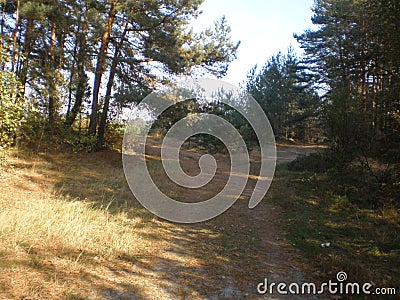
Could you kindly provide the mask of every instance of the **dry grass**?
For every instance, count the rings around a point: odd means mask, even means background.
[[[96,288],[96,280],[87,278],[103,273],[104,265],[113,264],[123,256],[125,262],[134,262],[151,250],[151,240],[148,236],[152,231],[147,227],[154,222],[153,217],[131,204],[128,209],[122,210],[123,203],[114,204],[124,194],[129,196],[129,192],[123,184],[121,170],[115,171],[115,165],[101,165],[95,168],[92,160],[102,161],[97,158],[66,154],[62,155],[44,154],[32,157],[20,153],[9,158],[8,166],[2,169],[0,175],[0,298],[66,298],[100,293],[110,284],[99,283],[100,287]],[[125,202],[134,199],[125,197]],[[136,216],[131,216],[134,209]],[[105,262],[103,266],[98,262]],[[79,194],[83,199],[77,198]]]
[[[2,230],[0,237],[1,251],[12,249],[16,251],[23,249],[29,252],[33,249],[80,249],[81,253],[88,252],[106,256],[114,255],[124,252],[137,252],[137,246],[140,239],[134,231],[127,231],[122,217],[118,215],[110,215],[106,209],[96,209],[92,204],[74,200],[67,197],[48,194],[43,194],[39,197],[20,194],[12,197],[3,194],[2,205],[2,211],[0,215],[0,226]],[[140,219],[131,221],[132,229],[139,223]]]

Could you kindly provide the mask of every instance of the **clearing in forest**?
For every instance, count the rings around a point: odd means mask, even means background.
[[[227,212],[212,220],[196,224],[176,224],[159,219],[140,206],[131,193],[125,181],[119,153],[107,151],[102,153],[84,154],[40,152],[34,155],[30,153],[15,153],[10,159],[9,166],[2,168],[0,175],[1,214],[0,223],[0,298],[54,299],[58,298],[83,299],[261,299],[257,292],[257,285],[265,278],[275,282],[305,282],[309,280],[307,264],[285,238],[285,231],[281,225],[281,217],[286,211],[269,201],[269,194],[253,211],[247,208],[247,201],[257,176],[251,176],[247,186],[240,199]],[[172,189],[163,172],[161,162],[157,159],[159,152],[158,142],[155,138],[148,149],[150,171],[161,189],[173,194],[177,199],[199,201],[215,194],[226,179],[229,168],[228,156],[216,154],[219,170],[213,181],[219,183],[198,191]],[[305,154],[316,150],[309,147],[278,147],[278,161],[289,161],[299,154]],[[183,168],[189,172],[198,172],[198,154],[183,150],[182,155]],[[271,190],[287,189],[284,178],[280,177],[279,181],[272,184]],[[253,153],[252,168],[257,168],[257,154]]]

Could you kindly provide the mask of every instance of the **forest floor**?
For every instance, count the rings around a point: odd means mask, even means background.
[[[280,145],[278,149],[278,165],[270,191],[262,202],[253,210],[248,209],[248,199],[257,176],[250,176],[249,183],[239,200],[226,212],[210,221],[194,224],[177,224],[160,219],[143,208],[134,198],[124,178],[120,153],[109,151],[91,154],[44,151],[33,154],[29,152],[15,152],[10,155],[8,165],[0,169],[0,299],[279,299],[284,297],[277,294],[261,296],[257,291],[258,284],[267,278],[269,282],[301,283],[314,281],[320,275],[287,237],[289,232],[287,210],[293,210],[293,206],[280,205],[278,199],[296,199],[299,192],[291,183],[293,179],[283,163],[292,160],[298,155],[305,155],[319,150],[310,146]],[[172,189],[166,178],[160,161],[157,157],[160,150],[156,139],[148,149],[149,158],[148,167],[160,189],[182,201],[188,198],[198,201],[205,199],[219,191],[218,185],[199,190],[197,194],[187,190]],[[198,172],[198,154],[183,150],[183,168],[194,173]],[[226,156],[217,154],[218,167],[215,180],[223,183],[227,179],[224,170],[230,167]],[[257,169],[259,155],[252,153],[252,170]],[[326,242],[323,237],[316,244]]]

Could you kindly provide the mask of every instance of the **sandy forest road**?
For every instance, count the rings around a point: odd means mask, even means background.
[[[285,233],[280,224],[280,215],[285,213],[283,209],[271,204],[268,198],[264,200],[253,210],[248,209],[248,200],[256,180],[256,176],[250,176],[248,184],[239,200],[226,212],[216,218],[206,222],[195,224],[176,224],[167,231],[164,237],[167,242],[157,251],[158,256],[152,267],[152,272],[156,272],[161,284],[159,288],[152,291],[153,299],[272,299],[287,298],[279,295],[266,295],[262,296],[257,293],[257,284],[267,278],[271,282],[301,283],[311,281],[308,276],[307,265],[292,246],[284,238]],[[218,193],[223,185],[227,180],[230,166],[226,156],[216,154],[218,169],[212,183],[203,189],[191,190],[182,190],[175,186],[175,197],[182,201],[198,202],[209,198]],[[300,146],[279,146],[277,150],[278,162],[285,162],[293,160],[299,155],[306,155],[317,150],[316,148]],[[187,151],[180,151],[182,166],[189,174],[195,175],[199,172],[198,163],[199,154]],[[157,141],[152,140],[147,148],[147,152],[153,159],[160,156],[160,146]],[[160,186],[167,194],[172,186]],[[252,158],[257,162],[257,154]]]

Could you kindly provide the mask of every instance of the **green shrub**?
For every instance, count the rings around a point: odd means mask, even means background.
[[[104,146],[111,149],[120,150],[122,147],[122,142],[125,131],[126,125],[123,123],[113,122],[109,122],[106,127],[104,141]]]
[[[88,133],[83,133],[75,130],[71,128],[60,127],[59,135],[62,143],[65,143],[71,146],[73,152],[91,152],[93,148],[97,141],[97,140],[96,136],[89,135]]]
[[[22,88],[20,83],[13,72],[4,69],[0,71],[0,152],[14,143],[17,135],[17,132],[21,127],[24,120],[24,99],[22,93]],[[0,65],[5,66],[9,60],[6,49],[0,45]]]
[[[290,171],[311,171],[317,173],[322,173],[328,170],[337,166],[337,158],[333,156],[330,152],[321,152],[317,153],[312,153],[307,156],[300,156],[295,160],[290,163],[288,167]]]

